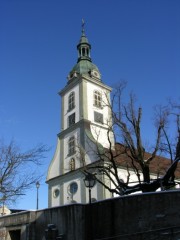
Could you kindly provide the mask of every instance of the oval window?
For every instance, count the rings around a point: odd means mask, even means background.
[[[59,189],[55,189],[53,193],[54,198],[57,198],[58,197],[60,193]]]
[[[73,195],[77,192],[78,188],[78,184],[76,182],[72,182],[69,186],[68,188],[68,192]]]

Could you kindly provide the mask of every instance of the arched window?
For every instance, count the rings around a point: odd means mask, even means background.
[[[68,151],[69,155],[73,155],[75,152],[75,137],[73,136],[69,138],[68,145]]]
[[[94,105],[97,107],[102,107],[102,97],[100,92],[96,90],[95,92],[94,90]]]
[[[82,56],[85,56],[85,50],[87,49],[83,48],[82,49]]]
[[[75,93],[73,92],[71,92],[68,98],[68,109],[69,111],[73,109],[75,106]]]
[[[76,170],[75,169],[75,159],[73,158],[71,158],[70,163],[70,171]]]

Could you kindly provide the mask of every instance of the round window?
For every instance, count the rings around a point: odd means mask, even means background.
[[[54,198],[57,198],[58,197],[60,193],[59,189],[55,189],[53,193]]]
[[[68,188],[68,192],[73,195],[77,192],[78,188],[78,184],[76,182],[72,182],[69,186]]]

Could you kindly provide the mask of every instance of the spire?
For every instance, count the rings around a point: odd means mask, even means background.
[[[78,56],[78,62],[82,60],[87,60],[91,61],[90,53],[91,47],[91,46],[88,42],[88,40],[85,34],[85,22],[83,18],[82,21],[82,33],[78,46],[77,44]]]
[[[82,26],[81,33],[81,37],[78,45],[77,46],[78,54],[78,58],[77,62],[73,68],[70,72],[68,76],[68,83],[69,83],[79,75],[86,75],[92,77],[94,77],[96,80],[101,81],[101,75],[98,68],[95,64],[92,63],[91,56],[90,57],[91,46],[89,43],[85,33],[85,23],[83,19],[82,18],[82,23],[81,28]]]

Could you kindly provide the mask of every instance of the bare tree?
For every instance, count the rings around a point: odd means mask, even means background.
[[[122,93],[125,87],[125,83],[123,83],[116,87],[112,96],[112,103],[108,105],[111,109],[113,124],[109,126],[109,130],[107,133],[107,138],[109,142],[109,148],[99,149],[97,145],[97,158],[98,160],[95,165],[89,166],[89,170],[95,171],[97,180],[99,182],[107,189],[111,192],[119,195],[128,194],[139,191],[144,192],[150,192],[155,191],[159,188],[167,189],[175,185],[175,172],[177,168],[178,162],[180,159],[180,130],[179,111],[180,109],[178,105],[169,105],[165,107],[160,107],[156,108],[156,114],[155,123],[156,135],[153,146],[151,151],[148,150],[143,142],[142,135],[142,108],[140,107],[136,108],[135,103],[135,95],[130,94],[129,102],[125,104],[122,99]],[[174,143],[171,142],[168,133],[168,126],[172,117],[172,110],[177,110],[173,114],[176,119],[176,138]],[[113,133],[115,138],[116,143],[114,147],[110,139],[110,133]],[[126,179],[122,178],[120,169],[126,169]],[[130,180],[133,173],[136,177],[136,181],[132,183]],[[108,179],[111,184],[107,184],[104,178]],[[156,173],[156,177],[152,177],[152,173]],[[162,157],[164,155],[170,159]]]
[[[19,149],[14,141],[12,141],[8,144],[4,144],[4,142],[0,140],[0,201],[2,202],[11,203],[16,200],[18,196],[24,195],[26,190],[36,183],[41,177],[39,173],[35,170],[37,166],[42,164],[42,158],[44,158],[44,153],[48,150],[46,146],[42,145],[39,145],[34,148],[30,149],[29,151],[23,152]]]

